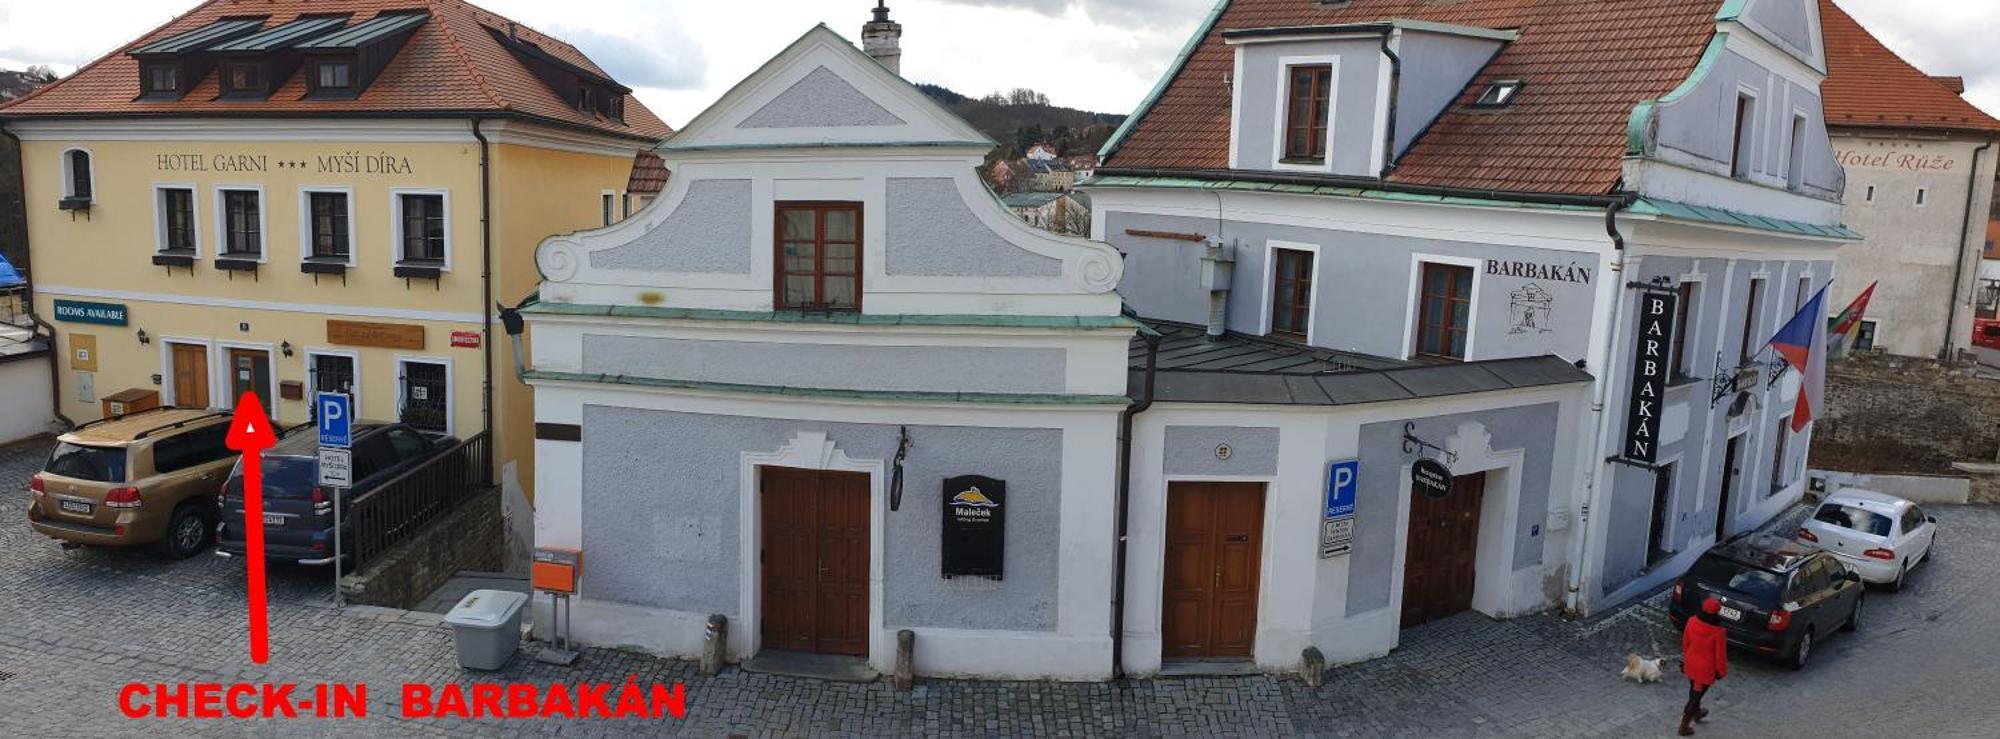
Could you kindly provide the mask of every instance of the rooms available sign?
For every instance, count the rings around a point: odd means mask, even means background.
[[[1639,300],[1639,317],[1628,411],[1628,419],[1623,456],[1630,460],[1651,464],[1656,462],[1660,425],[1661,403],[1668,382],[1670,340],[1673,320],[1676,315],[1678,296],[1672,293],[1656,292],[1641,292]]]

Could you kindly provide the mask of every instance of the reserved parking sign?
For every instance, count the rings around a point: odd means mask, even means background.
[[[316,396],[319,446],[344,449],[351,446],[351,433],[352,421],[350,396],[342,393],[322,392]]]

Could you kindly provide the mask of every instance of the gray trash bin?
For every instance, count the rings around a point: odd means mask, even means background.
[[[529,598],[525,593],[499,590],[477,590],[467,594],[445,617],[443,621],[453,627],[459,664],[465,669],[496,670],[504,666],[518,646],[521,632],[522,611]]]

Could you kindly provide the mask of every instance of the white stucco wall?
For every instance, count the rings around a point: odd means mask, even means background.
[[[0,363],[0,444],[9,443],[49,431],[53,415],[50,376],[46,358],[38,356]]]

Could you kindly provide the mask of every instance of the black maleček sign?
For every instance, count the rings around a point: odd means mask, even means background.
[[[1670,369],[1669,349],[1677,307],[1678,296],[1670,293],[1642,292],[1639,299],[1639,314],[1626,433],[1623,455],[1626,459],[1651,464],[1656,461],[1662,402]]]
[[[941,570],[944,577],[977,576],[1001,579],[1003,575],[1005,535],[1006,485],[1004,481],[977,475],[966,475],[944,480],[941,540]]]

